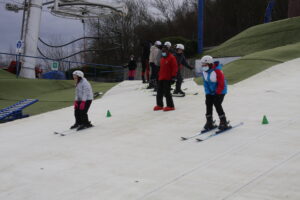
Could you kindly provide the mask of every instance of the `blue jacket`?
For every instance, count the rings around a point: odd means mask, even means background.
[[[222,69],[222,65],[217,62],[215,62],[213,67],[206,72],[203,71],[203,77],[205,93],[207,95],[226,94],[227,92],[227,82],[224,77],[224,75],[221,69]]]

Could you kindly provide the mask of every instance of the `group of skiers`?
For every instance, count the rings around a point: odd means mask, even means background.
[[[184,45],[178,43],[174,51],[170,42],[166,42],[162,46],[160,41],[156,41],[154,45],[150,48],[149,64],[151,67],[151,76],[148,88],[153,88],[157,91],[156,100],[156,106],[152,109],[155,111],[163,110],[164,111],[173,111],[175,108],[171,92],[171,87],[176,81],[176,86],[173,95],[180,94],[184,96],[184,92],[181,90],[181,86],[183,79],[181,73],[182,65],[192,70],[194,69],[187,63],[183,53],[184,49]],[[202,67],[201,68],[205,91],[206,117],[206,122],[204,126],[205,130],[213,129],[217,127],[221,130],[226,130],[229,126],[229,122],[227,121],[225,113],[222,106],[222,103],[227,92],[227,84],[222,71],[222,66],[218,61],[214,61],[213,57],[208,55],[202,57],[201,62]],[[73,77],[76,83],[76,92],[74,104],[75,124],[70,128],[72,129],[76,128],[80,130],[91,127],[92,125],[88,119],[87,113],[94,97],[90,83],[84,78],[83,72],[77,70],[73,72]],[[219,125],[216,126],[213,116],[213,108],[214,106],[218,114],[220,121]],[[134,60],[134,56],[132,56],[128,66],[134,65],[136,69],[136,63]],[[164,108],[163,97],[166,97],[166,105]]]
[[[149,86],[157,87],[156,106],[152,109],[155,111],[161,110],[166,111],[170,111],[175,110],[175,108],[171,93],[171,85],[176,82],[176,86],[173,95],[179,94],[183,96],[186,94],[181,89],[181,85],[183,80],[181,72],[182,66],[184,66],[192,70],[194,69],[187,63],[183,53],[184,49],[184,45],[180,44],[175,45],[175,52],[172,53],[171,42],[166,42],[162,47],[161,52],[158,50],[161,43],[157,40],[154,46],[151,47],[149,60],[152,72]],[[203,80],[204,80],[206,112],[206,124],[204,125],[204,129],[209,130],[217,127],[213,118],[213,108],[214,106],[219,116],[220,122],[218,128],[223,131],[228,128],[229,124],[226,118],[222,105],[225,95],[227,92],[227,83],[221,70],[222,66],[219,62],[214,60],[211,56],[208,55],[201,58],[201,68]],[[159,56],[159,66],[154,61],[153,54]],[[165,108],[163,102],[163,97],[165,97],[167,106]]]

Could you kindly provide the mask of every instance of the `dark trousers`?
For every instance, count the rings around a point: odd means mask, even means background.
[[[174,105],[172,97],[170,90],[171,90],[171,81],[169,80],[159,80],[157,86],[157,95],[156,97],[157,105],[163,107],[163,96],[165,96],[166,97],[167,107],[174,107]]]
[[[177,73],[177,78],[176,76],[177,81],[176,82],[176,86],[175,91],[179,92],[180,90],[181,92],[181,87],[183,80],[180,69]]]
[[[89,109],[92,102],[92,100],[87,100],[85,104],[85,106],[83,110],[81,110],[79,109],[81,102],[82,101],[78,101],[78,107],[79,108],[75,109],[74,116],[75,114],[76,124],[82,125],[83,124],[88,124],[90,123],[88,119],[88,115],[87,114]]]
[[[156,88],[157,87],[157,83],[159,68],[160,67],[154,64],[155,63],[150,63],[151,71],[150,81],[150,85]]]
[[[147,81],[145,80],[149,81],[149,70],[150,72],[149,65],[149,60],[146,59],[142,61],[142,79],[144,82]],[[145,74],[146,76],[146,80],[145,79]]]
[[[207,116],[211,115],[212,117],[213,111],[213,106],[214,106],[219,116],[225,115],[224,111],[222,107],[222,103],[224,99],[225,95],[226,94],[223,94],[219,95],[206,95],[206,102],[205,100],[206,106],[206,116]]]

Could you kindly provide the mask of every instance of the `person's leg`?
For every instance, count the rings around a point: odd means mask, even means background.
[[[205,99],[206,107],[206,124],[204,125],[204,129],[210,129],[214,128],[213,117],[213,104],[214,96],[212,95],[206,95],[206,101]]]
[[[134,80],[134,70],[129,70],[128,73],[128,80]]]
[[[228,128],[228,126],[229,122],[227,121],[225,113],[222,106],[222,103],[224,99],[225,95],[224,94],[222,95],[216,95],[214,101],[214,105],[219,116],[220,122],[219,127],[217,127],[221,130],[224,130]]]
[[[165,81],[164,82],[164,94],[166,98],[167,106],[167,107],[174,108],[174,104],[171,93],[171,81],[167,80]]]
[[[155,68],[154,73],[154,77],[153,81],[154,91],[157,91],[157,84],[158,80],[159,66],[155,65],[154,70]]]
[[[132,80],[136,79],[135,78],[136,70],[132,70]]]
[[[149,62],[147,60],[143,60],[142,63],[142,82],[145,83],[146,83],[145,77],[146,67],[147,69],[146,62]]]
[[[219,116],[225,115],[225,113],[222,106],[222,103],[224,99],[225,95],[223,94],[221,95],[215,95],[213,103],[217,112]]]
[[[149,89],[154,88],[154,84],[156,77],[155,76],[155,72],[156,68],[155,70],[155,64],[154,63],[150,63],[151,70],[151,74],[149,84],[150,85],[146,88]]]
[[[206,95],[206,101],[205,99],[206,107],[206,116],[212,116],[213,114],[213,106],[214,96],[212,95]]]
[[[81,110],[81,114],[82,118],[81,117],[82,121],[82,124],[86,126],[86,125],[90,125],[89,119],[88,118],[88,114],[87,114],[89,109],[92,102],[92,100],[87,100],[85,104],[85,106],[83,110]]]
[[[150,79],[150,69],[149,62],[147,59],[146,66],[146,79],[148,83]]]
[[[158,81],[157,88],[156,103],[157,106],[162,107],[163,107],[163,81]]]
[[[180,93],[182,92],[181,87],[183,79],[180,71],[178,71],[177,75],[176,88],[174,92],[175,94],[175,92]]]
[[[79,127],[82,123],[81,118],[79,107],[79,106],[81,102],[79,100],[78,103],[78,107],[74,109],[75,122],[76,123],[69,128],[72,129]]]

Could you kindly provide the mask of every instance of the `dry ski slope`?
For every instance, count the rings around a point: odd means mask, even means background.
[[[90,112],[90,117],[96,127],[82,132],[62,137],[51,133],[67,129],[73,122],[73,112],[72,107],[0,125],[0,199],[11,200],[100,200],[187,200],[210,200],[219,199],[242,200],[265,199],[275,200],[289,199],[296,200],[300,199],[300,117],[300,86],[299,82],[300,72],[300,58],[274,67],[229,88],[224,104],[225,111],[232,124],[244,122],[244,125],[228,132],[200,143],[195,142],[195,140],[181,141],[179,137],[192,135],[198,132],[205,122],[205,110],[203,89],[189,80],[185,81],[183,88],[188,88],[186,92],[192,94],[199,91],[199,95],[188,95],[183,98],[174,98],[176,110],[172,112],[152,111],[156,98],[148,91],[141,88],[146,87],[138,81],[124,82],[115,87],[101,99],[93,102]],[[262,115],[267,115],[270,125],[261,125]],[[110,110],[112,117],[106,118],[106,110]]]

